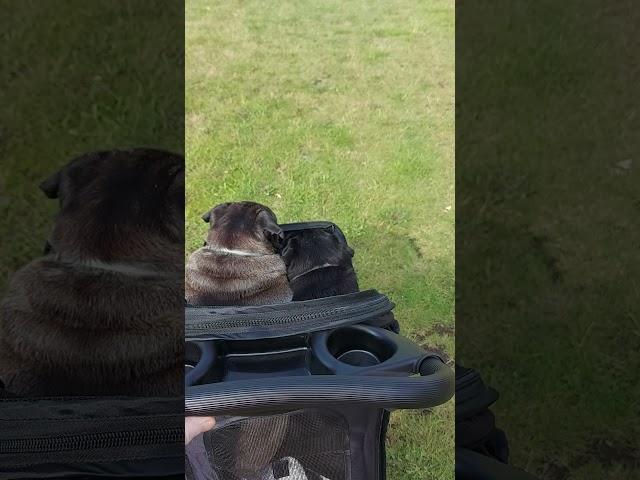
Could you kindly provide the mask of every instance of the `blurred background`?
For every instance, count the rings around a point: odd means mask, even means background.
[[[0,252],[0,293],[4,291],[9,274],[42,253],[57,206],[55,201],[48,200],[38,188],[39,183],[76,156],[95,150],[149,146],[183,153],[184,137],[184,44],[183,33],[184,1],[130,0],[126,2],[65,0],[61,1],[0,0],[0,59]]]

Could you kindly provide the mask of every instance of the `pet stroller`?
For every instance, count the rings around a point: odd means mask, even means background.
[[[185,405],[186,415],[214,415],[217,420],[216,428],[192,440],[187,449],[186,474],[188,479],[251,480],[385,480],[385,434],[391,410],[434,407],[448,401],[454,393],[454,372],[435,354],[429,353],[400,335],[392,312],[394,305],[387,297],[373,290],[344,295],[276,305],[244,307],[185,307],[186,375]],[[284,225],[283,230],[314,228],[318,223]]]

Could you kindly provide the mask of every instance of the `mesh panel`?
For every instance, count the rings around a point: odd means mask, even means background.
[[[206,434],[203,439],[209,462],[219,480],[350,480],[349,440],[347,422],[338,415],[324,411],[306,410],[287,414],[245,419],[214,430]]]

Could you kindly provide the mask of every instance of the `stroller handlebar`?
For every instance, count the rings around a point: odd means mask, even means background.
[[[224,382],[188,387],[185,397],[185,411],[187,415],[242,415],[247,416],[272,414],[301,409],[356,405],[390,409],[404,409],[427,408],[443,404],[454,395],[454,371],[437,356],[426,356],[417,366],[421,377],[325,375],[291,376]]]

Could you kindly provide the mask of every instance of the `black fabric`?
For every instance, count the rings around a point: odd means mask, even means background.
[[[286,233],[300,230],[311,229],[322,229],[333,226],[338,226],[333,223],[328,221],[310,221],[308,222],[300,222],[296,223],[280,224],[282,231]]]
[[[456,480],[537,480],[535,477],[521,470],[496,460],[490,456],[484,455],[469,449],[458,447],[456,449],[456,461],[455,470]]]
[[[8,398],[0,400],[0,479],[41,478],[173,478],[184,474],[184,414],[182,398],[152,398],[96,397],[74,398],[28,399]]]
[[[382,326],[388,330],[394,332],[392,333],[400,334],[400,325],[398,321],[394,318],[392,317],[393,318],[389,318],[388,322],[383,325],[380,326]]]
[[[382,413],[380,433],[379,440],[379,444],[378,448],[380,453],[379,471],[378,475],[380,480],[386,480],[386,437],[390,419],[390,412],[385,409]]]
[[[385,480],[386,473],[382,468],[384,454],[382,432],[384,425],[385,410],[373,408],[351,407],[342,411],[349,422],[350,428],[351,464],[351,480]]]
[[[185,335],[188,340],[209,340],[213,339],[240,340],[275,338],[326,330],[343,326],[372,321],[391,312],[395,306],[387,297],[373,290],[356,293],[305,301],[250,307],[185,307]]]
[[[495,425],[495,417],[489,408],[498,398],[497,391],[485,385],[479,373],[472,369],[457,365],[456,370],[456,446],[465,448],[496,460],[505,464],[509,461],[509,450],[507,438],[504,432]]]

